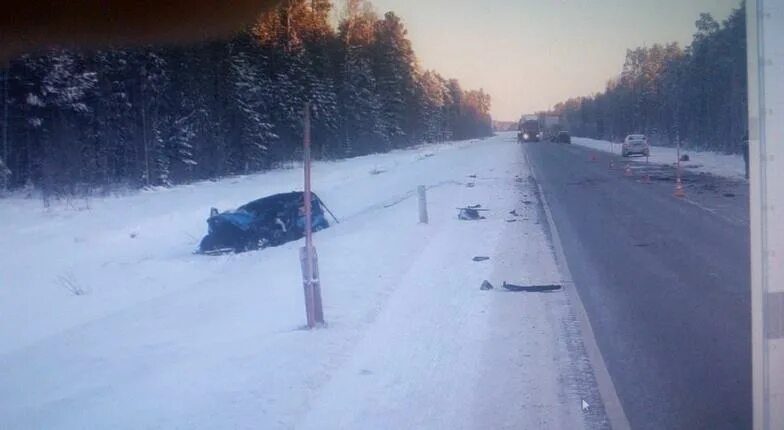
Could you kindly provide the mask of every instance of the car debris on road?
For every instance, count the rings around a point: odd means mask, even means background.
[[[480,215],[480,211],[487,211],[487,209],[482,209],[480,205],[475,205],[462,208],[457,208],[459,211],[458,215],[458,219],[463,220],[476,220],[485,219],[485,217]]]
[[[507,290],[514,292],[543,292],[556,291],[561,289],[563,287],[560,285],[536,285],[524,286],[507,283],[505,280],[502,285]]]

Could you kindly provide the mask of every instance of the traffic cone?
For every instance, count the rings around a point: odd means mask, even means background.
[[[590,161],[596,162],[597,161],[597,157],[595,153],[592,153],[590,157]]]
[[[624,170],[624,176],[629,177],[633,176],[633,173],[631,169],[629,164],[627,164]]]
[[[675,190],[673,194],[676,197],[682,198],[687,196],[686,195],[680,176],[676,178],[676,183]]]
[[[643,183],[648,184],[652,183],[651,182],[650,174],[646,173],[643,178]]]

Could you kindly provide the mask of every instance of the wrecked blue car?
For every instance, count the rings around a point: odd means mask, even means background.
[[[253,201],[234,210],[221,212],[213,208],[208,219],[208,234],[202,239],[198,252],[205,254],[219,254],[231,252],[237,253],[261,249],[271,246],[276,246],[302,238],[305,233],[304,192],[292,192],[274,195]],[[312,201],[312,230],[318,231],[330,226],[325,217],[323,204],[315,193],[311,193]]]

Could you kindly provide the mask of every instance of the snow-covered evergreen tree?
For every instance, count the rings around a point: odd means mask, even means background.
[[[90,162],[83,157],[88,151],[83,133],[83,128],[91,111],[87,98],[95,88],[97,81],[96,72],[85,69],[82,58],[71,52],[64,50],[56,50],[47,55],[29,60],[34,64],[33,68],[42,75],[39,82],[30,89],[26,98],[27,103],[35,113],[29,119],[29,124],[41,133],[43,154],[41,158],[40,176],[45,195],[75,192],[77,184],[84,183],[90,180]]]
[[[484,133],[486,114],[479,98],[464,92],[455,81],[448,81],[431,72],[420,73],[403,21],[392,12],[379,19],[368,0],[349,0],[336,29],[330,20],[334,2],[327,0],[288,0],[259,16],[248,30],[228,40],[211,40],[188,45],[116,48],[81,53],[59,50],[12,59],[4,73],[4,99],[9,113],[1,131],[7,135],[1,157],[12,173],[10,184],[16,188],[29,183],[56,193],[75,192],[87,185],[109,187],[118,184],[157,186],[257,171],[300,156],[303,133],[303,111],[306,101],[311,106],[313,154],[327,158],[364,154],[430,141],[469,137]]]
[[[166,61],[159,53],[152,49],[145,49],[135,58],[138,62],[139,92],[140,96],[137,103],[139,124],[141,130],[142,180],[145,185],[171,185],[171,166],[174,161],[180,159],[187,163],[193,162],[190,152],[189,141],[178,138],[183,134],[188,135],[187,127],[182,124],[182,119],[176,116],[175,110],[171,109],[167,100],[170,83]]]
[[[231,64],[232,75],[231,79],[234,89],[233,99],[238,116],[237,125],[239,138],[240,156],[243,162],[244,173],[256,171],[269,165],[267,154],[271,144],[279,138],[274,132],[274,126],[270,120],[268,103],[271,101],[270,82],[261,69],[261,59],[257,56],[252,60],[246,51],[232,53]]]
[[[390,141],[387,134],[387,128],[384,122],[383,107],[380,96],[377,90],[377,84],[370,65],[370,60],[360,54],[358,48],[348,49],[345,62],[341,92],[341,103],[343,107],[343,134],[342,138],[344,155],[349,156],[388,149]]]
[[[127,78],[134,75],[135,59],[127,50],[105,50],[97,53],[93,60],[93,66],[97,73],[97,85],[93,97],[92,134],[97,180],[106,185],[125,179],[135,170],[135,138],[139,126],[135,120],[134,102],[141,102],[139,97],[134,98],[134,84]]]
[[[410,41],[406,37],[407,33],[399,17],[392,12],[387,12],[382,20],[377,22],[375,28],[375,39],[372,47],[373,55],[373,67],[376,77],[378,90],[383,104],[384,123],[387,127],[387,134],[395,146],[401,146],[412,143],[408,137],[414,130],[416,110],[415,89],[416,62]]]

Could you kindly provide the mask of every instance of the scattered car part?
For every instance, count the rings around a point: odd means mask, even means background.
[[[480,215],[480,211],[485,211],[487,210],[470,207],[464,208],[458,208],[459,212],[458,215],[458,219],[463,220],[475,220],[484,219],[486,218]]]
[[[522,286],[508,283],[504,281],[503,284],[503,288],[515,292],[543,292],[556,291],[562,289],[562,285],[542,285]]]

